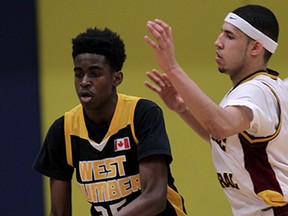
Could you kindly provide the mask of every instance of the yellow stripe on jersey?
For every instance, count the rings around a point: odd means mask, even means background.
[[[264,190],[266,191],[261,191],[260,193],[256,194],[261,198],[269,205],[276,207],[280,207],[286,205],[287,203],[284,199],[283,195],[280,193],[276,191],[268,190]]]
[[[261,75],[265,75],[268,76],[273,79],[277,79],[279,77],[278,75],[269,73],[265,71],[260,71],[262,72],[258,72],[254,74],[253,74],[240,82],[240,83],[237,84],[237,86],[243,83],[253,79],[257,76]]]
[[[81,128],[86,128],[85,124],[84,115],[82,109],[82,105],[80,104],[68,112],[65,113],[64,121],[65,135],[66,156],[67,162],[69,165],[73,166],[72,152],[71,141],[71,135],[77,135],[82,138],[88,137],[88,131],[86,130],[81,130]]]
[[[134,126],[134,111],[138,101],[141,98],[129,96],[122,94],[118,94],[118,99],[115,111],[109,127],[108,131],[103,139],[104,140],[110,136],[115,134],[121,129],[125,127],[130,124],[133,137],[136,143],[139,142],[136,136]],[[84,115],[82,106],[83,105],[79,104],[71,110],[65,113],[64,118],[65,137],[66,155],[67,163],[73,167],[72,149],[71,144],[71,134],[87,140],[91,141],[89,138],[87,129],[85,123]]]
[[[184,214],[184,209],[182,197],[175,191],[168,186],[167,194],[167,198],[168,200],[174,208],[177,214],[177,216],[186,216],[185,212]]]
[[[118,94],[118,100],[115,112],[113,117],[109,128],[108,131],[103,140],[104,140],[111,135],[116,134],[120,129],[124,128],[128,125],[130,124],[133,137],[136,143],[138,144],[138,139],[136,138],[134,126],[134,111],[139,98],[137,97],[128,96],[123,94]],[[129,110],[127,113],[127,109]],[[126,120],[129,119],[129,121]]]

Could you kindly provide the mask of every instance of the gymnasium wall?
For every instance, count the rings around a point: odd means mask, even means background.
[[[148,32],[145,27],[146,21],[156,18],[161,18],[170,24],[173,28],[177,59],[191,78],[193,78],[215,102],[219,102],[222,97],[231,85],[229,78],[225,75],[219,74],[214,61],[215,53],[214,41],[220,30],[224,18],[228,12],[239,6],[250,3],[262,3],[270,8],[277,14],[281,27],[281,31],[278,50],[272,60],[271,67],[282,72],[283,77],[288,75],[287,55],[287,15],[288,2],[279,0],[269,1],[222,0],[218,1],[212,0],[203,1],[199,0],[181,1],[154,0],[138,1],[125,0],[117,1],[107,0],[103,1],[95,0],[87,0],[80,2],[76,0],[64,1],[52,1],[40,0],[38,9],[40,52],[41,86],[42,119],[43,135],[53,120],[78,103],[73,84],[73,68],[71,54],[71,38],[82,32],[88,27],[108,27],[120,34],[125,42],[127,51],[127,59],[124,69],[124,81],[119,88],[120,92],[146,97],[158,102],[164,111],[167,128],[171,140],[174,159],[172,171],[176,180],[176,184],[180,192],[184,197],[189,215],[230,215],[231,211],[218,181],[212,164],[209,145],[199,138],[178,116],[167,109],[158,96],[145,87],[142,83],[146,80],[145,72],[158,67],[151,49],[142,38]],[[74,215],[88,215],[89,209],[88,205],[80,193],[78,186],[74,183]]]
[[[0,146],[0,215],[10,216],[23,215],[35,215],[39,216],[44,214],[43,205],[42,178],[36,172],[32,170],[32,165],[34,158],[38,151],[41,140],[40,133],[39,92],[37,55],[37,40],[36,27],[37,23],[36,14],[36,9],[34,0],[19,1],[20,0],[10,0],[8,1],[0,1],[0,102],[0,133],[1,137]]]
[[[30,0],[31,8],[27,9],[27,4],[22,7],[14,7],[18,4],[14,1],[9,1],[13,5],[7,10],[0,8],[10,18],[0,22],[1,32],[8,32],[1,44],[7,51],[3,53],[4,59],[2,63],[7,66],[4,76],[5,83],[0,85],[1,93],[10,90],[2,97],[1,108],[1,119],[4,123],[1,127],[4,139],[1,143],[6,151],[0,150],[4,156],[5,161],[13,161],[7,166],[3,167],[5,173],[11,171],[10,184],[16,188],[21,186],[21,201],[30,209],[39,209],[38,213],[28,215],[41,215],[42,205],[42,192],[38,174],[31,170],[20,169],[24,167],[29,168],[40,146],[49,127],[53,121],[78,103],[73,84],[73,69],[71,53],[71,39],[88,27],[108,27],[120,34],[126,44],[127,60],[123,69],[124,75],[124,81],[119,88],[118,92],[146,97],[157,102],[163,109],[174,156],[172,170],[179,192],[183,195],[189,215],[205,216],[210,215],[222,216],[231,215],[231,210],[219,184],[212,164],[209,144],[200,139],[178,116],[167,109],[159,97],[144,86],[145,72],[158,67],[151,49],[143,39],[144,35],[149,33],[144,26],[149,19],[160,18],[169,23],[173,28],[177,59],[184,69],[217,104],[231,85],[229,78],[225,75],[219,73],[214,62],[215,54],[214,42],[221,28],[223,20],[227,13],[239,6],[247,4],[261,4],[273,10],[277,16],[280,24],[279,48],[270,63],[270,67],[280,72],[282,78],[288,76],[287,54],[288,46],[288,33],[286,13],[288,2],[281,0],[266,1],[260,0],[216,0],[183,0],[179,1],[155,0],[138,1],[126,0],[113,1],[87,0],[82,1],[74,0],[55,1],[39,0],[35,3]],[[89,205],[84,199],[75,181],[73,187],[73,215],[89,215]],[[50,202],[48,182],[47,178],[43,178],[44,212],[48,215]],[[1,191],[4,190],[7,203],[17,205],[19,201],[19,197],[15,200],[16,191],[11,194],[5,189],[2,175],[0,175]],[[23,23],[23,17],[17,19],[12,15],[16,12],[29,17],[26,22],[27,28]],[[14,46],[13,50],[16,57],[12,59],[6,54],[11,52],[10,46]],[[25,209],[20,206],[17,213],[9,215],[17,215]],[[33,198],[23,201],[29,194],[33,194]],[[35,21],[32,14],[34,6],[36,17]],[[1,201],[1,210],[6,203]],[[7,112],[11,113],[12,118],[5,114]],[[41,115],[39,119],[38,112],[39,106]],[[17,41],[23,38],[25,43]],[[15,166],[19,170],[14,174]],[[24,159],[23,152],[28,155]],[[11,18],[16,20],[11,24]],[[16,136],[16,131],[21,133]],[[36,28],[31,27],[35,23]],[[27,43],[28,38],[31,44]]]

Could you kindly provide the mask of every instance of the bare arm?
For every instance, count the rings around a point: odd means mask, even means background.
[[[156,215],[165,209],[166,205],[167,187],[167,165],[164,156],[154,155],[156,156],[150,156],[141,160],[139,165],[140,171],[141,191],[141,195],[133,201],[119,211],[115,216],[147,216]]]
[[[164,70],[175,89],[183,99],[190,112],[195,119],[204,129],[209,134],[215,138],[220,139],[230,136],[248,129],[253,116],[252,112],[249,108],[243,107],[228,107],[224,109],[220,107],[207,96],[198,86],[193,80],[191,80],[178,64],[175,57],[173,40],[171,27],[169,26],[161,20],[157,20],[147,22],[147,27],[158,43],[155,42],[147,36],[143,37],[153,49],[160,67]]]
[[[201,137],[206,141],[210,143],[210,135],[199,123],[194,117],[191,112],[187,109],[183,112],[177,114],[194,130],[200,137]]]
[[[146,81],[145,84],[146,86],[155,92],[160,96],[167,106],[169,108],[177,113],[195,132],[205,140],[209,142],[210,138],[210,136],[208,132],[200,125],[189,110],[181,96],[179,95],[173,86],[166,74],[162,74],[156,70],[152,70],[152,72],[147,72],[147,77],[148,77],[157,85],[154,85]]]
[[[50,216],[70,216],[72,215],[71,202],[71,182],[69,181],[63,181],[51,178],[50,181],[51,204],[51,211]]]

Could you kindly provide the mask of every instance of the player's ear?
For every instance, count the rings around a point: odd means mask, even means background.
[[[117,87],[117,86],[121,84],[123,79],[123,72],[121,71],[116,71],[118,72],[114,72],[113,75],[113,86]]]
[[[264,49],[262,41],[258,40],[254,40],[256,41],[252,41],[251,44],[252,45],[251,54],[254,56],[260,54],[263,50],[264,52]]]

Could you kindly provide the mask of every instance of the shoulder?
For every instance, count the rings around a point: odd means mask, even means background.
[[[50,128],[59,129],[64,127],[64,116],[62,116],[60,117],[53,122]]]
[[[136,107],[134,115],[134,119],[135,127],[139,129],[141,129],[143,126],[144,128],[147,126],[151,127],[153,125],[157,125],[159,126],[164,124],[164,119],[163,112],[159,106],[154,102],[150,100],[146,99],[140,99],[137,104]]]
[[[142,98],[137,102],[136,109],[139,111],[143,111],[151,109],[157,109],[161,110],[159,106],[154,102],[148,99]]]
[[[223,99],[220,104],[222,107],[233,106],[244,106],[249,108],[252,110],[254,110],[253,113],[257,111],[262,112],[265,110],[271,112],[268,110],[273,110],[273,112],[278,109],[277,108],[277,101],[275,96],[273,92],[269,87],[262,82],[263,80],[258,79],[254,79],[243,83],[230,91]]]
[[[141,98],[137,103],[135,111],[135,119],[147,118],[152,119],[154,118],[155,120],[161,118],[159,119],[163,118],[163,112],[161,108],[154,102],[148,99]]]
[[[288,78],[287,78],[283,80],[284,85],[287,91],[288,89]]]
[[[231,95],[245,97],[249,98],[253,98],[265,97],[265,95],[270,93],[271,95],[271,91],[269,88],[265,83],[267,83],[268,82],[264,80],[266,79],[254,79],[252,80],[251,80],[241,84],[231,91]]]
[[[50,136],[57,137],[64,137],[64,116],[61,116],[61,117],[55,120],[51,125],[48,131],[47,136],[48,137],[52,137]]]

